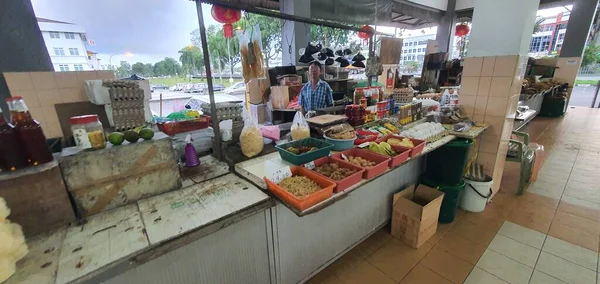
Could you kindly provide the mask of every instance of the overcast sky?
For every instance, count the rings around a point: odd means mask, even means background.
[[[94,39],[96,44],[92,47],[88,46],[89,50],[99,53],[102,64],[108,64],[110,55],[114,55],[111,62],[116,65],[121,59],[132,63],[140,61],[146,63],[153,63],[159,61],[168,56],[178,59],[177,51],[190,43],[190,32],[198,27],[195,2],[187,0],[45,0],[31,0],[37,17],[45,18],[78,24],[86,30],[88,39]],[[218,25],[210,13],[211,6],[203,4],[203,14],[206,25]],[[538,12],[538,15],[551,16],[566,10],[561,7]],[[406,36],[421,34],[422,30],[404,32]],[[393,33],[393,28],[378,28],[379,31]],[[435,32],[435,29],[425,29],[426,33]],[[123,54],[130,53],[134,56],[128,57]]]
[[[190,43],[190,32],[198,27],[198,21],[195,2],[187,0],[103,0],[99,1],[85,0],[32,0],[36,16],[44,18],[74,23],[83,27],[87,32],[88,39],[94,39],[96,45],[88,48],[93,51],[99,53],[103,64],[107,64],[109,55],[117,54],[112,58],[113,64],[117,64],[120,60],[126,60],[130,62],[156,62],[167,56],[178,58],[177,51]],[[219,24],[210,16],[210,6],[203,4],[203,11],[205,23],[209,25]],[[121,54],[129,52],[134,55],[130,58]]]

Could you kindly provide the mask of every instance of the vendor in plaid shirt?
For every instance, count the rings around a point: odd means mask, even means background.
[[[315,111],[315,110],[333,106],[333,96],[331,87],[324,81],[320,79],[321,65],[318,61],[313,61],[309,66],[309,71],[310,81],[303,86],[300,92],[299,104],[302,108],[302,112],[305,113],[309,111]]]

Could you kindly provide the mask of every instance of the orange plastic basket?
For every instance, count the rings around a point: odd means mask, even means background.
[[[265,177],[264,179],[268,189],[276,196],[289,205],[301,211],[303,211],[331,197],[333,193],[336,183],[321,176],[302,166],[291,167],[292,176],[304,176],[316,182],[322,189],[302,198],[298,198],[272,181]]]

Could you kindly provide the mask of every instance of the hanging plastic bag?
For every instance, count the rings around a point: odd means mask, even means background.
[[[242,114],[244,118],[244,126],[242,129],[239,140],[242,153],[248,158],[253,157],[261,153],[264,146],[262,133],[257,123],[245,110]]]
[[[293,140],[298,140],[310,137],[310,132],[308,124],[302,113],[299,111],[297,111],[294,117],[293,122],[291,128],[291,136]]]
[[[241,62],[243,74],[246,83],[248,83],[250,79],[262,77],[265,77],[264,70],[264,66],[262,50],[262,46],[261,33],[259,25],[255,25],[255,26],[247,28],[244,32],[240,34],[239,40],[240,48]]]

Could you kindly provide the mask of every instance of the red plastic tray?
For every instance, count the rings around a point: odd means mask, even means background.
[[[415,146],[414,148],[411,148],[410,157],[413,157],[421,153],[426,145],[426,141],[412,138],[407,138],[412,141]],[[376,141],[379,143],[385,141],[386,143],[388,139],[392,137],[400,139],[406,138],[405,137],[397,135],[387,135]],[[401,148],[405,148],[407,147],[403,147]]]
[[[337,184],[334,190],[335,194],[336,193],[340,192],[361,181],[365,169],[354,165],[345,161],[335,160],[330,157],[323,157],[314,161],[314,165],[317,167],[327,163],[337,163],[340,167],[354,169],[358,171],[342,180],[336,181],[317,172],[313,170],[312,171],[316,174],[333,182]]]
[[[160,122],[156,124],[159,130],[170,136],[180,133],[207,128],[209,125],[210,117],[203,115],[198,118],[188,120],[178,121]]]
[[[355,148],[351,148],[353,149],[346,150],[340,153],[335,154],[331,156],[334,160],[344,161],[341,156],[343,153],[346,157],[350,156],[359,157],[378,163],[376,165],[370,168],[366,168],[362,178],[370,179],[384,172],[388,168],[390,159],[389,157],[382,156],[366,150]]]
[[[303,211],[318,203],[331,197],[336,183],[302,166],[291,167],[292,176],[305,176],[314,181],[321,186],[322,189],[302,198],[298,198],[286,190],[282,188],[265,177],[264,179],[268,189],[275,195],[285,202],[298,210]]]
[[[366,142],[369,142],[377,140],[378,136],[378,135],[370,131],[360,130],[356,130],[357,135],[363,136],[367,136],[364,138],[357,138],[354,142],[355,145],[359,145]]]
[[[392,149],[398,154],[394,156],[392,156],[389,165],[390,168],[399,166],[407,160],[408,160],[409,156],[411,152],[411,150],[412,149],[399,146],[395,146],[391,145]]]

